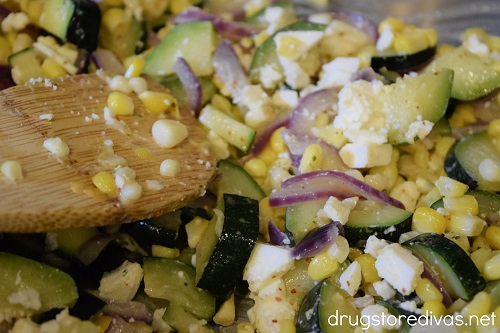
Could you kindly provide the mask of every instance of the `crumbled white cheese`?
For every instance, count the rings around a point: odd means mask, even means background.
[[[10,304],[18,304],[27,309],[36,310],[40,309],[42,305],[40,297],[40,293],[36,290],[32,288],[25,288],[27,289],[22,289],[12,293],[12,294],[8,295],[7,300]]]
[[[298,105],[299,99],[298,93],[293,90],[286,89],[282,90],[277,90],[272,96],[272,101],[276,107],[282,111],[288,112],[295,108]]]
[[[129,301],[133,299],[138,289],[143,278],[143,270],[140,264],[126,261],[121,266],[110,272],[106,272],[101,279],[98,291],[101,298],[112,300]]]
[[[146,180],[146,189],[153,191],[161,191],[165,186],[160,182],[156,180]]]
[[[393,32],[390,28],[390,25],[384,25],[383,30],[380,35],[378,39],[377,38],[376,49],[379,51],[383,51],[390,48],[392,46],[394,38],[395,37]]]
[[[40,120],[49,120],[49,121],[53,119],[54,117],[55,116],[51,113],[46,113],[48,114],[41,114],[39,117]]]
[[[395,296],[396,292],[396,291],[387,281],[383,280],[379,281],[376,281],[372,284],[377,294],[383,298],[385,300],[391,299],[391,298]]]
[[[55,319],[47,321],[39,325],[27,318],[22,318],[15,321],[13,328],[8,332],[13,333],[63,333],[74,332],[97,333],[101,332],[101,329],[91,321],[83,321],[76,317],[70,316],[68,309],[64,309],[57,315]]]
[[[279,56],[278,58],[283,68],[285,77],[285,82],[293,89],[297,90],[305,87],[311,83],[311,79],[307,72],[296,62],[291,60],[286,57]]]
[[[3,32],[5,33],[18,31],[23,29],[28,25],[30,21],[28,15],[23,12],[10,12],[1,22],[1,27]]]
[[[272,89],[274,88],[284,80],[284,77],[282,73],[275,69],[272,65],[266,64],[260,68],[259,73],[259,80],[263,87],[267,89]]]
[[[345,164],[351,168],[368,168],[378,166],[383,166],[387,165],[391,162],[393,146],[389,144],[365,143],[347,143],[340,149],[339,154]]]
[[[59,137],[53,137],[55,138],[50,138],[46,139],[43,143],[43,147],[60,159],[67,159],[69,155],[70,151],[70,150],[67,144]]]
[[[225,159],[229,157],[230,155],[229,147],[229,143],[225,140],[216,134],[214,131],[210,130],[208,134],[208,139],[211,143],[213,152],[214,152],[217,159]]]
[[[432,129],[434,125],[434,123],[427,120],[422,120],[420,119],[410,124],[408,129],[405,133],[405,142],[412,144],[414,143],[414,139],[416,138],[423,139],[429,134]]]
[[[487,44],[483,43],[480,39],[477,34],[470,34],[467,39],[463,42],[464,47],[470,52],[479,56],[484,57],[488,57],[490,54],[490,50]]]
[[[322,209],[318,212],[318,216],[319,222],[323,222],[325,224],[334,221],[341,222],[339,223],[343,224],[347,223],[348,218],[351,211],[356,205],[359,198],[355,197],[347,198],[341,201],[332,195],[327,201]]]
[[[13,182],[21,181],[24,179],[24,175],[21,163],[17,161],[11,160],[9,160],[2,163],[0,168],[3,175],[5,177],[9,180]]]
[[[359,58],[351,57],[338,57],[327,63],[322,66],[322,72],[320,75],[320,79],[317,84],[318,87],[326,88],[327,87],[339,87],[343,86],[349,82],[353,74],[358,70],[360,66],[360,62]]]
[[[406,249],[396,242],[391,244],[387,245],[380,250],[376,259],[375,266],[380,276],[393,286],[397,290],[404,295],[408,295],[415,290],[418,280],[423,271],[423,263],[412,254],[411,251]]]
[[[244,119],[247,125],[253,128],[259,128],[267,124],[273,120],[275,116],[275,112],[271,97],[264,91],[260,85],[247,85],[242,90],[238,103],[246,111]]]
[[[357,261],[353,261],[344,271],[339,278],[339,282],[342,289],[346,291],[349,295],[354,296],[358,290],[361,284],[362,277],[361,270],[361,265]]]
[[[361,311],[361,319],[363,323],[362,327],[370,327],[371,331],[378,332],[385,331],[382,329],[393,330],[397,330],[402,326],[401,320],[398,320],[398,317],[391,315],[388,309],[381,305],[374,304],[366,307]],[[391,319],[386,319],[391,316]]]
[[[372,236],[369,236],[366,242],[364,252],[369,254],[373,256],[375,258],[377,258],[379,253],[383,248],[389,244],[386,240],[377,238],[375,235],[370,235]]]

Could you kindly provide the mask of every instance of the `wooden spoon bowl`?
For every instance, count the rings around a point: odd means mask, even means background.
[[[207,144],[206,131],[188,111],[168,112],[162,115],[152,114],[144,106],[135,93],[129,94],[135,102],[135,115],[118,117],[130,131],[128,135],[106,123],[103,112],[108,96],[112,91],[102,75],[89,74],[39,82],[0,91],[0,164],[8,160],[20,161],[25,180],[13,182],[0,174],[0,232],[40,232],[72,227],[84,227],[101,226],[134,221],[155,216],[178,209],[204,194],[206,186],[213,176],[216,168],[216,161]],[[101,155],[106,140],[111,140],[115,154],[125,159],[128,166],[136,172],[136,180],[143,189],[141,197],[131,204],[123,205],[116,197],[101,192],[92,184],[92,176],[106,168]],[[154,142],[151,132],[152,124],[160,118],[169,118],[178,120],[188,127],[189,137],[173,148],[162,148]],[[59,136],[70,148],[69,158],[65,160],[56,157],[43,147],[44,140]],[[173,178],[160,175],[160,163],[166,159],[176,159],[181,165],[181,173]],[[148,78],[149,90],[160,91],[165,88]],[[47,120],[47,115],[52,115],[52,120]]]

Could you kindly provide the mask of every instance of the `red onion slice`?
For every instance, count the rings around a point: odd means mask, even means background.
[[[253,155],[257,155],[262,152],[269,142],[271,137],[275,131],[279,128],[288,126],[290,119],[289,115],[280,118],[268,126],[258,134],[254,140],[252,147],[249,153]]]
[[[250,84],[250,81],[239,59],[230,42],[226,40],[223,40],[216,49],[213,56],[213,64],[217,75],[222,81],[233,97],[237,99],[244,87]]]
[[[202,106],[202,89],[201,84],[199,78],[195,74],[186,60],[182,57],[178,57],[174,65],[174,69],[183,87],[186,92],[187,100],[189,109],[193,111],[195,116],[198,116],[201,110]]]
[[[290,241],[286,234],[279,229],[272,221],[268,221],[268,232],[271,244],[280,246],[290,244]]]
[[[119,317],[113,317],[112,321],[111,322],[105,332],[108,333],[136,333],[135,327],[123,319]]]
[[[106,49],[98,48],[92,52],[91,57],[92,62],[93,62],[97,69],[101,69],[107,72],[118,74],[125,74],[125,69],[122,64],[115,55],[112,51]]]
[[[271,207],[280,207],[287,206],[302,202],[334,196],[340,199],[357,196],[376,202],[383,205],[391,205],[399,208],[404,209],[404,205],[399,201],[361,181],[343,172],[330,170],[321,170],[302,174],[289,178],[282,183],[281,188],[272,192],[269,198],[269,203]]]
[[[434,273],[433,271],[424,265],[424,271],[421,276],[422,278],[426,278],[431,281],[432,284],[440,291],[443,296],[443,300],[442,302],[447,308],[451,306],[453,302],[452,298],[451,297],[439,279]]]
[[[113,236],[106,234],[98,234],[90,239],[82,245],[81,245],[76,254],[77,258],[86,266],[92,263],[99,255],[102,251],[114,238]]]
[[[339,234],[339,230],[337,226],[337,222],[333,222],[323,226],[310,232],[292,249],[291,253],[294,258],[297,259],[315,256],[324,250],[334,242]]]
[[[215,15],[193,7],[191,7],[178,14],[172,19],[175,24],[196,21],[211,21],[216,30],[220,33],[222,37],[234,40],[238,40],[244,37],[249,37],[255,34],[258,31],[253,27],[243,23],[227,20]]]
[[[104,314],[113,317],[119,317],[125,320],[130,321],[128,320],[140,321],[151,324],[153,320],[153,315],[148,309],[145,304],[139,302],[131,301],[115,301],[113,300],[106,304],[102,310]]]

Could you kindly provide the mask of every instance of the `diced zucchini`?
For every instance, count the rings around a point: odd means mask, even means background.
[[[97,47],[101,18],[101,12],[96,2],[89,0],[45,0],[39,20],[39,26],[56,36],[90,52],[94,51]]]
[[[448,176],[466,184],[472,189],[476,187],[481,190],[494,191],[500,191],[500,182],[496,181],[489,181],[481,176],[479,170],[479,166],[482,161],[489,159],[495,163],[500,163],[500,155],[486,132],[480,132],[467,137],[458,142],[446,158],[444,162],[444,167]]]
[[[477,215],[483,218],[489,213],[496,213],[500,212],[500,195],[492,192],[480,190],[467,190],[466,194],[474,196],[478,203],[478,213]],[[431,204],[431,208],[436,209],[441,208],[439,207],[444,207],[443,198]]]
[[[197,21],[180,24],[171,29],[159,45],[146,55],[143,73],[153,76],[166,76],[174,73],[174,65],[177,57],[182,57],[187,61],[194,73],[198,76],[204,76],[213,74],[212,56],[217,44],[217,39],[214,28],[211,22],[207,21]]]
[[[477,55],[473,54],[463,47],[458,47],[454,49],[446,52],[431,63],[426,69],[431,72],[439,71],[445,68],[449,68],[455,72],[451,96],[456,99],[466,101],[472,101],[484,96],[496,89],[500,87],[500,74],[489,64],[483,59]]]
[[[272,5],[264,7],[246,19],[245,22],[256,26],[262,29],[266,29],[269,23],[266,19],[265,15],[268,8],[277,7],[281,8],[284,11],[283,15],[291,20],[296,20],[295,8],[291,2],[287,1],[279,1],[272,3]]]
[[[381,69],[384,68],[390,71],[404,72],[406,73],[412,70],[417,69],[430,61],[436,52],[436,46],[432,47],[429,47],[421,51],[411,54],[392,54],[388,55],[384,54],[376,54],[372,57],[371,62],[371,66],[375,71],[380,72]]]
[[[392,89],[384,102],[384,107],[386,111],[386,126],[388,130],[388,139],[391,144],[395,144],[408,142],[407,134],[412,123],[418,124],[418,121],[427,120],[435,123],[439,121],[445,114],[450,96],[452,84],[453,72],[448,69],[442,69],[436,72],[431,72],[416,76],[406,76],[390,86]]]
[[[177,76],[173,75],[165,77],[160,80],[161,84],[167,88],[170,92],[176,99],[180,106],[187,105],[187,97],[186,92]],[[202,106],[209,102],[213,95],[217,92],[217,88],[211,79],[204,77],[200,77],[200,82],[202,89]]]
[[[345,236],[350,244],[356,244],[358,241],[367,240],[370,235],[375,235],[380,239],[385,239],[393,242],[397,242],[401,234],[411,230],[411,219],[412,213],[403,209],[398,208],[394,206],[364,205],[367,207],[359,208],[357,207],[351,211],[347,222],[344,226]]]
[[[403,243],[403,246],[411,250],[413,254],[421,260],[439,279],[452,298],[460,297],[465,300],[470,300],[478,292],[485,288],[486,284],[484,279],[474,263],[461,247],[451,240],[441,235],[428,233],[424,233],[417,236]]]
[[[326,199],[319,199],[321,200],[316,200],[298,204],[287,207],[285,217],[285,231],[293,243],[297,243],[310,231],[318,227],[316,220],[318,211],[323,208],[326,202]]]
[[[255,130],[210,105],[206,105],[202,110],[199,117],[199,121],[213,131],[218,135],[245,153],[250,149],[256,134]]]
[[[175,303],[170,303],[165,312],[162,318],[166,322],[180,333],[190,333],[194,332],[199,333],[213,333],[215,332],[206,326],[206,322],[197,318],[191,313],[187,311],[182,307]]]
[[[214,184],[216,193],[220,199],[224,193],[235,194],[251,198],[259,201],[265,197],[265,193],[260,186],[248,172],[239,165],[227,160],[219,160],[217,168],[217,174],[221,178]]]
[[[259,229],[259,210],[258,201],[250,198],[232,194],[223,194],[223,221],[211,220],[212,229],[206,230],[213,236],[201,239],[197,247],[196,267],[197,273],[197,286],[210,292],[217,297],[223,299],[229,298],[238,282],[242,280],[243,271],[257,240]],[[213,226],[214,224],[223,222],[222,226]]]
[[[14,318],[25,317],[43,313],[53,309],[60,309],[74,305],[78,297],[78,292],[75,283],[71,277],[65,273],[51,266],[19,256],[13,254],[0,252],[0,278],[2,282],[0,284],[0,322],[4,320],[9,321]]]
[[[158,258],[149,257],[144,259],[143,269],[144,271],[144,289],[147,295],[151,297],[166,299],[172,303],[176,303],[184,309],[200,319],[210,320],[215,313],[215,299],[211,294],[204,290],[197,288],[195,281],[196,271],[190,266],[174,259]]]
[[[27,82],[32,78],[42,78],[46,75],[43,70],[41,66],[41,62],[34,51],[30,46],[29,48],[24,49],[10,55],[8,59],[9,64],[12,69],[12,76],[14,81],[18,84],[23,84]]]

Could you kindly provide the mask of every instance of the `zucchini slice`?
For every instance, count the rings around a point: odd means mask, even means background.
[[[260,201],[261,199],[265,197],[265,193],[261,187],[247,171],[239,165],[227,160],[219,160],[217,168],[217,175],[221,178],[215,183],[215,187],[214,191],[220,199],[224,193],[240,195]]]
[[[375,205],[370,203],[363,208],[356,207],[350,214],[347,222],[344,226],[345,236],[350,244],[355,244],[359,241],[367,240],[370,235],[375,235],[380,239],[385,239],[394,242],[398,241],[400,235],[411,230],[411,221],[412,213],[403,209],[392,206],[383,206]]]
[[[319,199],[294,205],[287,207],[285,217],[285,231],[293,244],[295,244],[305,237],[308,232],[318,227],[316,220],[318,211],[323,208],[327,200],[325,199]]]
[[[180,106],[187,106],[187,97],[186,92],[177,76],[171,75],[160,79],[160,83],[170,91],[177,101]],[[199,77],[202,90],[202,100],[201,104],[206,105],[217,91],[217,88],[210,78],[206,77]]]
[[[224,300],[229,298],[237,283],[242,280],[244,268],[257,240],[259,229],[259,206],[257,200],[233,194],[223,194],[223,217],[216,214],[204,235],[197,245],[196,258],[196,275],[197,287],[208,291],[218,298]]]
[[[452,298],[461,298],[465,300],[470,300],[478,292],[484,289],[487,284],[478,269],[468,255],[455,243],[451,240],[441,235],[429,233],[425,233],[415,237],[401,244],[411,250],[413,254],[421,260],[428,268],[432,270],[439,279]]]
[[[478,203],[478,213],[477,215],[484,219],[488,213],[496,213],[500,212],[500,195],[492,192],[479,190],[468,190],[465,194],[471,195],[475,197]],[[444,207],[443,198],[431,204],[431,208],[436,209]]]
[[[386,68],[387,70],[392,71],[407,73],[413,70],[417,69],[430,61],[434,56],[436,52],[436,46],[433,46],[412,54],[399,54],[393,55],[377,54],[372,57],[371,62],[371,66],[375,71],[380,72],[381,68]]]
[[[481,190],[494,191],[492,192],[500,191],[500,182],[490,181],[483,178],[479,171],[479,164],[485,160],[489,159],[496,163],[500,163],[500,155],[486,132],[481,132],[469,136],[463,139],[456,144],[453,150],[449,153],[444,162],[444,168],[449,177],[466,184],[472,189],[476,188]]]
[[[23,84],[27,82],[32,78],[42,78],[46,76],[41,66],[41,61],[36,54],[32,46],[11,54],[8,58],[9,65],[12,69],[12,76],[14,80],[17,84]]]
[[[30,316],[38,314],[54,309],[60,309],[73,306],[76,302],[78,297],[78,293],[76,285],[73,279],[65,273],[53,267],[36,261],[12,254],[0,252],[0,278],[2,282],[0,285],[0,321],[10,321],[15,318]]]
[[[215,313],[215,299],[211,294],[204,290],[197,288],[195,281],[195,270],[190,266],[174,259],[158,258],[149,257],[144,259],[143,267],[144,273],[144,289],[147,295],[151,297],[166,299],[172,303],[176,303],[191,314],[200,319],[210,320]]]

